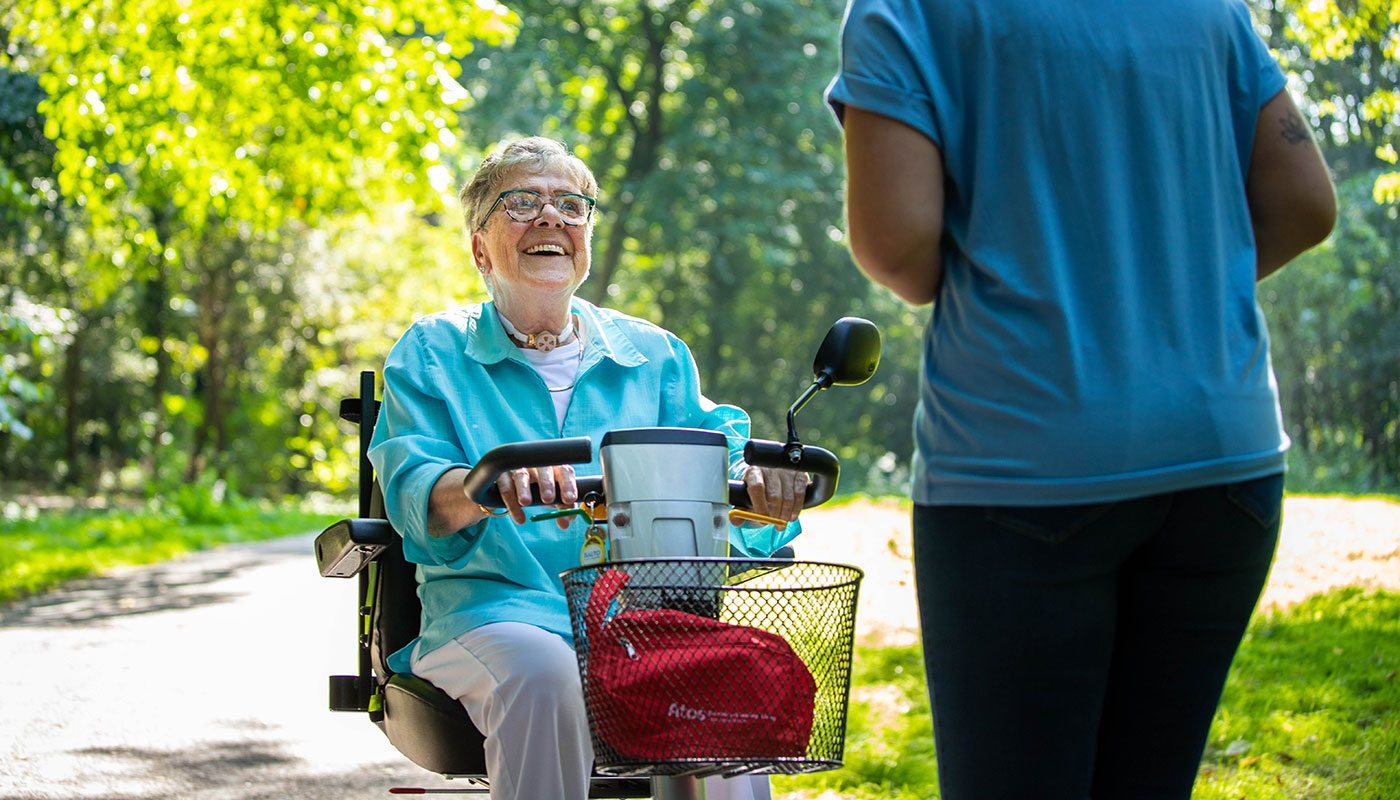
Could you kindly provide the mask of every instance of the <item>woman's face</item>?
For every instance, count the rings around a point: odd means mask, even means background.
[[[590,245],[592,221],[576,226],[565,225],[552,201],[562,193],[582,193],[582,188],[562,171],[532,172],[522,168],[510,174],[500,187],[501,191],[527,189],[536,192],[548,201],[537,218],[529,222],[518,222],[498,206],[472,238],[473,256],[485,279],[494,286],[493,295],[499,300],[508,298],[512,301],[572,294],[588,275],[591,259]]]

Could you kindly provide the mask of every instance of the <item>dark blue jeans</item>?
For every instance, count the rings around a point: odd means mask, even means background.
[[[1184,800],[1189,797],[1228,670],[1266,579],[1278,538],[1282,501],[1282,475],[1106,504],[1051,507],[980,507],[916,506],[913,513],[913,550],[921,628],[933,715],[942,800]]]

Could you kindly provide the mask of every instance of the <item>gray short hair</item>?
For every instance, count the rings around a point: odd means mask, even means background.
[[[557,169],[568,175],[578,183],[582,193],[595,198],[598,193],[598,182],[589,167],[560,141],[538,136],[516,140],[503,145],[486,157],[471,178],[458,193],[465,226],[469,235],[479,227],[499,194],[504,188],[501,184],[519,167],[538,173]]]

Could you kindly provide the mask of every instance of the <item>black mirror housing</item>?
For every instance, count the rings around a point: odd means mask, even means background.
[[[876,371],[880,358],[881,342],[879,330],[871,321],[860,318],[847,316],[838,320],[825,336],[814,359],[813,370],[816,380],[824,388],[833,385],[853,386],[866,382]]]

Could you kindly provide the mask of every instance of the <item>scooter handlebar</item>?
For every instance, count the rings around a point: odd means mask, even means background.
[[[469,472],[464,481],[464,490],[472,501],[488,508],[505,508],[496,481],[501,474],[515,469],[586,463],[592,460],[592,442],[587,436],[562,439],[530,441],[502,445],[487,452]],[[824,503],[834,495],[840,472],[839,460],[831,451],[812,445],[797,445],[793,447],[775,441],[754,439],[746,444],[744,456],[747,463],[760,467],[793,469],[808,472],[813,478],[807,488],[803,508],[810,508]],[[736,508],[752,509],[744,481],[729,480],[729,503]],[[603,493],[602,476],[577,477],[578,496]]]
[[[753,466],[804,471],[811,474],[812,481],[807,488],[803,508],[811,508],[826,502],[834,495],[838,481],[840,468],[839,459],[831,452],[823,448],[811,445],[795,445],[791,447],[777,441],[754,439],[745,444],[744,461]],[[729,485],[729,502],[733,507],[749,510],[752,506],[744,481],[730,480]]]
[[[592,442],[587,436],[559,439],[531,441],[501,445],[487,452],[469,472],[464,481],[464,490],[471,500],[489,508],[505,508],[496,481],[501,474],[515,469],[545,467],[558,465],[587,463],[592,460]],[[602,477],[581,477],[577,479],[579,496],[602,491]]]

